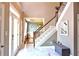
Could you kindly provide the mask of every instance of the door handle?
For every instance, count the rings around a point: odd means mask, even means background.
[[[13,33],[12,36],[13,37],[14,37]]]
[[[5,45],[1,45],[1,48],[5,47],[3,46]]]
[[[14,35],[12,33],[12,41],[14,39]]]

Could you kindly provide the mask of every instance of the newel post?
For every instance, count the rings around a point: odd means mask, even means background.
[[[33,45],[35,49],[35,32],[33,32]]]

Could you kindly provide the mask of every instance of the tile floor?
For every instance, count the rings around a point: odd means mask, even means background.
[[[17,55],[18,56],[58,56],[60,55],[55,52],[55,47],[53,46],[40,46],[42,47],[37,47],[35,48],[31,47],[27,47],[26,49],[26,47],[20,51]]]

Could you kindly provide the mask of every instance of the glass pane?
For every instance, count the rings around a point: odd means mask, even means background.
[[[16,18],[14,18],[14,29],[13,27],[14,33],[14,37],[13,41],[14,39],[13,44],[14,47],[13,50],[15,52],[17,48],[17,43],[18,45],[17,41],[18,37],[17,35],[18,35],[17,29],[18,31],[18,25],[17,27],[18,22]]]

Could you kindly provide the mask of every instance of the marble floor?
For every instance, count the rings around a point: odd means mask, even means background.
[[[28,48],[25,47],[24,49],[20,50],[18,54],[16,55],[19,56],[58,56],[60,55],[55,52],[55,47],[53,46],[41,46],[39,47],[34,48],[32,47],[26,47]]]

